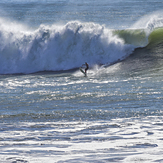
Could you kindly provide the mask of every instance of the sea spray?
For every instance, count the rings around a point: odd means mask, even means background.
[[[141,18],[135,23],[131,26],[131,29],[144,29],[145,32],[148,37],[151,33],[152,32],[157,28],[159,28],[163,27],[163,19],[162,14],[163,16],[163,11],[157,11],[155,12],[154,12],[150,14],[146,15]]]

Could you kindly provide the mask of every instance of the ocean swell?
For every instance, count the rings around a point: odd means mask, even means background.
[[[66,25],[55,25],[50,26],[46,25],[42,25],[37,29],[32,31],[28,29],[22,25],[14,23],[10,24],[4,21],[0,20],[0,74],[28,73],[31,73],[41,71],[54,71],[67,70],[79,67],[85,62],[87,62],[91,65],[98,64],[110,64],[118,61],[123,59],[132,53],[136,45],[125,43],[124,39],[121,38],[117,35],[113,34],[113,30],[111,30],[102,25],[91,23],[84,23],[77,21],[68,22]]]

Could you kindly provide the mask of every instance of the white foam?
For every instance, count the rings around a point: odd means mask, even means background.
[[[76,21],[70,22],[65,25],[59,26],[55,24],[51,26],[42,25],[37,29],[33,31],[26,30],[28,29],[22,25],[13,23],[12,28],[10,23],[10,29],[5,21],[0,20],[2,25],[0,27],[0,74],[17,73],[30,73],[40,71],[55,71],[72,69],[81,66],[86,60],[90,65],[101,64],[106,64],[115,62],[120,59],[122,59],[131,54],[135,47],[131,45],[126,45],[123,40],[112,34],[111,30],[102,25],[91,23],[83,23]]]
[[[162,149],[163,145],[162,140],[162,117],[153,116],[153,117],[148,116],[148,117],[119,118],[108,121],[82,121],[66,122],[62,121],[54,122],[30,122],[7,124],[3,122],[2,129],[6,129],[6,126],[14,128],[12,131],[6,130],[0,133],[1,139],[1,151],[0,160],[8,162],[19,160],[29,162],[55,162],[78,162],[104,162],[108,161],[115,162],[138,162],[142,161],[147,162],[158,162],[162,161]]]

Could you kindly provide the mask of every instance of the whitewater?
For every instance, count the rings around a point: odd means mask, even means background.
[[[122,0],[109,1],[87,0],[61,0],[26,0],[22,1],[18,0],[1,0],[0,5],[0,162],[5,163],[13,163],[17,162],[32,163],[43,163],[47,162],[51,163],[76,162],[82,163],[89,162],[101,163],[108,162],[122,162],[126,163],[145,162],[163,162],[163,124],[162,120],[163,112],[163,56],[163,2],[160,0]],[[86,62],[90,65],[86,77],[78,69]]]
[[[90,65],[98,64],[102,64],[113,63],[129,55],[133,50],[133,45],[126,45],[123,40],[112,34],[112,31],[103,26],[97,24],[91,23],[83,23],[75,21],[76,22],[70,22],[62,26],[58,26],[54,25],[50,26],[41,25],[37,30],[33,31],[28,31],[21,29],[18,24],[14,24],[15,31],[6,30],[6,25],[2,21],[1,34],[1,41],[2,41],[0,45],[1,49],[1,63],[0,74],[26,73],[31,73],[41,71],[52,71],[67,70],[80,67],[85,60],[89,61]]]

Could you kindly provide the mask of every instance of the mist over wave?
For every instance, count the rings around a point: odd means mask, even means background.
[[[93,23],[85,23],[77,21],[71,21],[64,25],[58,25],[54,24],[50,26],[46,25],[40,25],[39,29],[33,30],[28,30],[28,28],[19,23],[11,22],[10,23],[0,18],[0,74],[28,73],[31,73],[41,71],[54,71],[67,70],[79,67],[85,62],[87,62],[91,65],[100,64],[110,64],[116,62],[125,58],[131,54],[135,48],[140,47],[145,47],[149,42],[148,38],[150,38],[150,42],[156,36],[149,36],[154,32],[157,27],[162,28],[163,20],[159,17],[154,15],[153,17],[149,19],[144,21],[146,23],[145,28],[138,28],[139,21],[135,25],[136,29],[116,30],[112,30],[107,28],[106,26]]]

